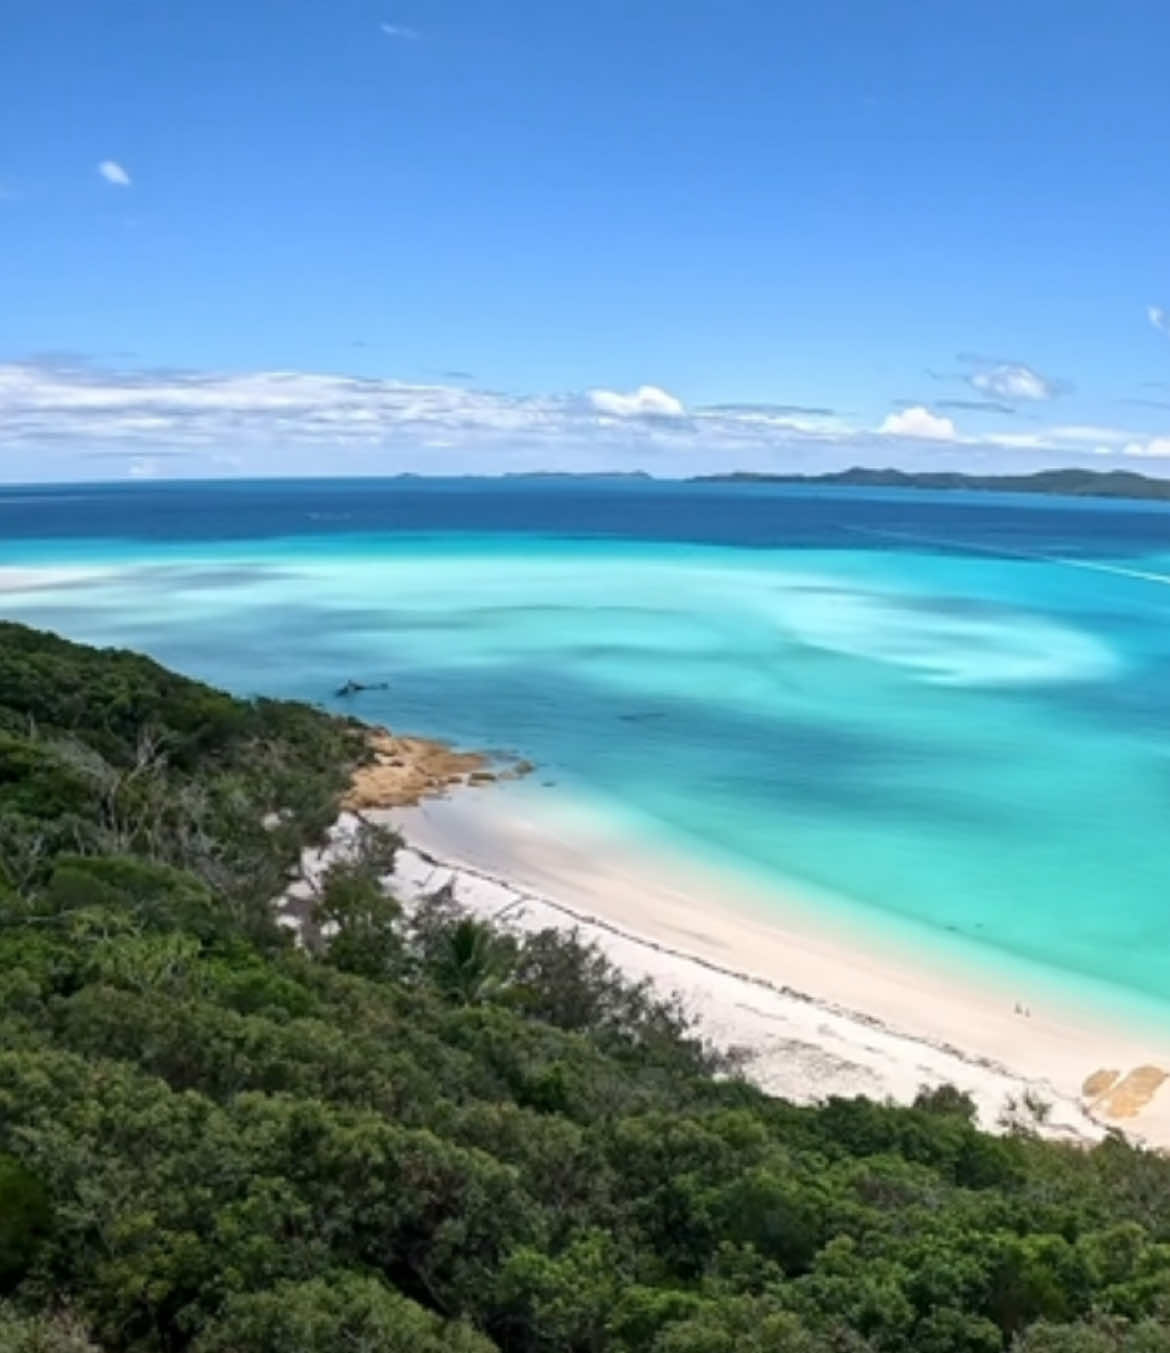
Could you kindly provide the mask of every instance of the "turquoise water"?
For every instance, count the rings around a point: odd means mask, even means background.
[[[77,571],[65,577],[23,572],[0,583],[3,613],[89,641],[129,645],[233,690],[304,697],[413,730],[522,753],[539,763],[539,780],[588,793],[628,821],[692,847],[853,900],[875,924],[911,921],[950,942],[967,939],[1007,962],[1032,961],[1067,985],[1105,983],[1120,998],[1170,999],[1170,710],[1170,513],[1161,507],[1023,499],[622,484],[380,482],[8,491],[0,497],[0,566]],[[342,705],[330,693],[349,677],[390,686]]]

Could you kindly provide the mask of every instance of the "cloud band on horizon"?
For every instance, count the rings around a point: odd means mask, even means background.
[[[567,460],[587,468],[600,457],[634,468],[637,458],[681,457],[688,462],[739,469],[804,449],[879,464],[899,447],[928,445],[937,450],[1170,457],[1170,438],[1115,428],[1070,425],[981,434],[965,433],[949,418],[922,404],[911,404],[867,428],[817,406],[734,404],[688,407],[681,398],[658,386],[644,385],[630,391],[596,388],[584,393],[507,394],[452,384],[430,384],[302,371],[215,372],[102,368],[80,361],[32,360],[0,364],[0,449],[49,448],[151,454],[182,450],[212,455],[279,452],[283,448],[398,452],[463,451],[473,455],[522,450],[553,464]]]

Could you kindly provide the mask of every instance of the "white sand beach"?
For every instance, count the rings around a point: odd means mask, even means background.
[[[580,817],[558,808],[556,793],[509,789],[458,790],[449,797],[367,815],[401,831],[410,847],[401,853],[393,885],[406,900],[454,879],[457,898],[469,910],[526,928],[577,927],[632,978],[649,977],[664,992],[677,991],[711,1042],[748,1051],[746,1074],[767,1091],[801,1102],[858,1094],[906,1103],[925,1085],[953,1084],[973,1096],[985,1127],[1001,1127],[1006,1106],[1029,1093],[1050,1106],[1043,1134],[1082,1142],[1098,1139],[1111,1126],[1151,1146],[1170,1147],[1170,1031],[1164,1040],[1101,1019],[1098,1014],[1027,1003],[1011,991],[817,923],[803,903],[757,892],[687,858],[647,855],[643,843],[592,833]]]
[[[1089,1143],[1113,1128],[1146,1145],[1170,1150],[1170,1033],[1112,1017],[1104,1003],[1083,1009],[1055,995],[1051,983],[1034,991],[994,979],[987,970],[940,959],[939,950],[895,944],[810,895],[746,881],[743,875],[635,837],[555,790],[514,783],[517,765],[487,772],[485,757],[373,728],[371,764],[360,770],[326,846],[304,854],[300,875],[277,905],[282,923],[298,930],[304,922],[317,875],[342,854],[362,819],[395,829],[407,842],[387,883],[406,904],[450,882],[460,904],[474,914],[522,929],[576,929],[633,980],[650,979],[663,995],[677,993],[709,1043],[742,1053],[745,1074],[767,1092],[805,1103],[854,1094],[909,1104],[923,1086],[953,1085],[972,1096],[982,1125],[994,1131],[1016,1121],[1052,1138]],[[1039,1120],[1027,1105],[1046,1106]]]

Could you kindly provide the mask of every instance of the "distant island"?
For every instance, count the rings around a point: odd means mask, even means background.
[[[844,471],[819,475],[777,474],[742,471],[693,477],[691,482],[756,483],[777,483],[843,486],[847,487],[993,491],[1091,497],[1157,500],[1170,501],[1170,481],[1119,470],[1104,472],[1074,468],[1042,471],[1023,475],[973,475],[956,472],[928,472],[910,473],[891,468],[879,469],[853,467]]]

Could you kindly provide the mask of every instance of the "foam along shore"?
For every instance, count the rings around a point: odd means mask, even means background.
[[[678,992],[709,1042],[746,1053],[745,1074],[767,1091],[802,1103],[855,1094],[908,1104],[922,1087],[951,1084],[973,1096],[983,1126],[995,1129],[1012,1113],[1047,1136],[1089,1142],[1113,1127],[1148,1145],[1170,1149],[1170,1086],[1163,1086],[1170,1063],[1170,1041],[1104,1025],[1092,1015],[1021,1004],[1010,993],[838,932],[780,897],[746,893],[742,884],[692,860],[647,853],[645,844],[591,826],[556,803],[557,795],[513,786],[363,814],[400,832],[407,843],[389,885],[407,902],[450,881],[466,910],[526,929],[577,928],[633,979],[650,978],[664,993]],[[1045,1121],[1036,1122],[1026,1103],[1047,1105]]]

